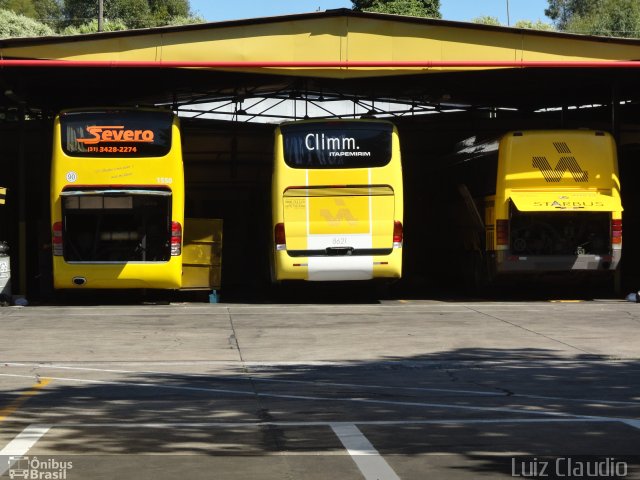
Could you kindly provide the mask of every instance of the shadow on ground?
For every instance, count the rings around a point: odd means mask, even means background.
[[[640,432],[620,422],[594,421],[576,422],[576,418],[640,418],[640,360],[613,361],[592,355],[558,356],[552,351],[531,349],[459,349],[428,355],[312,365],[274,365],[246,366],[244,371],[228,369],[199,374],[126,372],[101,378],[104,383],[56,380],[29,401],[18,417],[20,424],[44,423],[65,424],[51,439],[44,441],[46,448],[64,454],[202,454],[210,456],[264,456],[282,452],[305,454],[343,454],[344,450],[330,430],[328,422],[355,423],[383,455],[413,462],[425,455],[456,455],[459,460],[442,467],[444,472],[504,474],[509,465],[505,460],[515,454],[541,458],[548,456],[635,456]],[[183,424],[175,429],[148,425],[168,422]],[[291,426],[285,422],[321,422],[315,425]],[[79,373],[57,372],[60,377],[79,377]],[[633,469],[640,467],[640,458],[631,457]],[[5,391],[5,399],[24,392]],[[224,428],[202,425],[223,422]],[[105,428],[91,424],[118,424]],[[393,422],[387,425],[371,423],[378,421]]]

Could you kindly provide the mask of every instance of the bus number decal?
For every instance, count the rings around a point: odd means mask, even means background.
[[[173,178],[171,177],[157,177],[156,182],[162,184],[172,184],[173,182]]]

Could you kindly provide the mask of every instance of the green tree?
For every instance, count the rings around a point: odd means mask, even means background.
[[[168,18],[179,17],[187,17],[191,15],[190,5],[188,0],[148,0],[149,6],[154,15],[163,15]]]
[[[516,22],[513,26],[515,28],[520,28],[536,30],[547,31],[555,31],[553,25],[544,22],[538,19],[537,21],[525,20],[520,20]],[[499,26],[503,26],[497,17],[491,16],[481,16],[473,19],[472,22],[474,23],[488,25]]]
[[[640,33],[640,3],[636,0],[548,0],[550,7],[544,11],[549,17],[553,19],[558,29],[569,32],[598,35],[628,37],[638,37]]]
[[[152,13],[149,4],[147,0],[105,0],[105,17],[111,20],[121,20],[130,28],[143,28],[153,26]]]
[[[55,29],[59,26],[62,19],[62,0],[0,0],[0,8],[13,11],[15,13],[35,19],[50,26]]]
[[[491,16],[482,16],[472,19],[472,23],[487,25],[499,26],[503,26],[502,25],[500,21],[497,17]]]
[[[133,28],[141,28],[168,25],[178,25],[205,22],[203,18],[192,13],[189,0],[104,0],[104,30],[117,30]],[[35,19],[51,27],[55,30],[67,34],[89,33],[97,30],[98,0],[0,0],[0,8]]]
[[[596,4],[600,2],[600,0],[548,0],[549,7],[545,10],[545,15],[552,19],[559,30],[565,30],[568,23],[574,16],[583,16],[592,11]]]
[[[520,28],[537,30],[546,31],[553,31],[556,29],[550,24],[542,21],[538,19],[538,20],[534,22],[530,20],[521,20],[515,23],[514,26],[516,28]]]
[[[202,23],[206,21],[204,18],[196,15],[191,11],[189,0],[148,0],[151,9],[153,26],[190,24],[197,23]]]
[[[384,13],[422,17],[441,18],[440,7],[440,0],[352,0],[353,10],[358,11],[362,11]]]
[[[104,19],[121,20],[129,28],[141,28],[165,25],[174,23],[177,18],[199,20],[199,17],[192,16],[189,0],[104,0]],[[98,0],[64,0],[64,14],[68,25],[80,26],[98,17]]]
[[[148,26],[151,14],[147,0],[104,0],[104,18],[111,20],[121,19],[129,28],[138,28]],[[68,25],[75,26],[79,26],[87,23],[94,19],[97,19],[98,13],[98,0],[64,0],[64,14]]]
[[[193,24],[204,23],[208,20],[200,16],[196,15],[192,15],[188,16],[176,16],[172,17],[169,21],[162,24],[169,26],[175,26]]]
[[[31,18],[21,15],[9,10],[2,9],[0,12],[0,38],[27,37],[55,35],[55,33],[50,27]]]
[[[29,17],[34,18],[36,14],[36,9],[34,5],[32,0],[0,0],[0,9],[9,10],[17,14]]]
[[[573,16],[568,22],[565,29],[570,32],[586,34],[619,37],[640,37],[640,3],[636,0],[602,0],[592,11],[586,14]]]
[[[95,33],[98,32],[98,20],[96,19],[78,26],[71,25],[64,28],[60,33],[63,35],[71,35]],[[108,19],[103,22],[103,31],[116,31],[127,30],[127,25],[120,20],[108,20]]]
[[[35,14],[34,18],[41,22],[50,26],[55,30],[57,30],[61,27],[63,19],[62,13],[63,9],[62,0],[31,0],[35,8]]]

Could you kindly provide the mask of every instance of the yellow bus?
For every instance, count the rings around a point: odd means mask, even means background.
[[[533,130],[508,132],[498,140],[467,146],[454,155],[455,161],[447,176],[456,182],[467,214],[458,218],[458,224],[465,223],[463,242],[468,255],[469,275],[482,280],[500,275],[520,273],[573,272],[615,273],[622,253],[622,209],[615,140],[609,133],[591,130]]]
[[[272,181],[272,247],[271,252],[272,280],[335,281],[368,280],[378,278],[398,279],[402,273],[403,219],[403,184],[399,142],[397,130],[391,122],[377,120],[341,120],[337,121],[305,121],[285,123],[279,126],[275,133],[274,166]]]
[[[89,109],[62,111],[55,120],[50,192],[54,289],[120,289],[141,288],[180,289],[182,281],[182,230],[184,223],[184,179],[180,131],[177,117],[168,111],[146,109]]]

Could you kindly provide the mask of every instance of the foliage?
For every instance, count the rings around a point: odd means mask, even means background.
[[[96,19],[79,26],[69,25],[60,32],[63,35],[73,35],[94,33],[98,32],[98,20]],[[119,31],[127,29],[127,26],[123,21],[118,19],[114,20],[108,20],[108,19],[103,22],[103,31]]]
[[[548,23],[542,21],[538,19],[538,20],[534,22],[530,20],[521,20],[515,23],[514,26],[516,28],[520,28],[536,30],[545,31],[555,31],[554,26]]]
[[[0,10],[0,38],[27,37],[55,35],[55,32],[48,26],[35,20],[8,10]]]
[[[197,15],[191,15],[189,16],[176,16],[171,18],[166,24],[168,26],[175,26],[193,24],[204,23],[208,21],[204,18]]]
[[[17,14],[25,16],[32,18],[35,18],[36,12],[35,7],[31,0],[0,0],[0,9],[9,10]]]
[[[636,0],[601,0],[601,2],[591,11],[583,15],[575,15],[567,22],[566,30],[575,33],[620,37],[636,37],[640,36],[640,3]]]
[[[191,16],[189,1],[181,0],[148,0],[149,6],[154,15],[158,15],[163,18],[186,17]]]
[[[119,30],[124,24],[125,28],[142,28],[166,25],[177,25],[193,23],[200,23],[205,20],[191,13],[190,0],[104,0],[104,29]],[[99,0],[0,0],[0,7],[37,20],[50,26],[56,30],[70,34],[87,33],[94,31],[94,20],[97,26],[98,8]]]
[[[513,25],[516,28],[520,28],[537,30],[546,31],[555,31],[553,25],[544,22],[540,20],[535,21],[527,20],[520,20]],[[497,17],[489,16],[483,16],[472,19],[473,23],[488,25],[499,26],[503,26]]]
[[[601,0],[548,0],[549,7],[545,10],[545,15],[552,19],[559,30],[565,30],[569,21],[575,16],[584,16],[590,13]]]
[[[636,0],[548,0],[549,8],[544,11],[549,17],[553,19],[558,29],[569,32],[597,35],[625,37],[640,37],[640,3]]]
[[[383,13],[422,17],[437,18],[441,18],[440,9],[440,0],[352,0],[353,9],[357,11],[362,11]]]
[[[473,19],[472,20],[473,23],[487,25],[500,26],[502,25],[500,21],[497,17],[491,16],[481,16]]]
[[[147,26],[150,20],[151,15],[151,11],[147,0],[104,0],[104,18],[112,20],[121,19],[130,28],[139,28]],[[98,12],[98,0],[64,0],[64,16],[69,25],[79,26],[97,18]]]
[[[62,23],[62,0],[31,0],[35,10],[35,14],[34,18],[43,23],[47,24],[55,30],[59,29]]]

